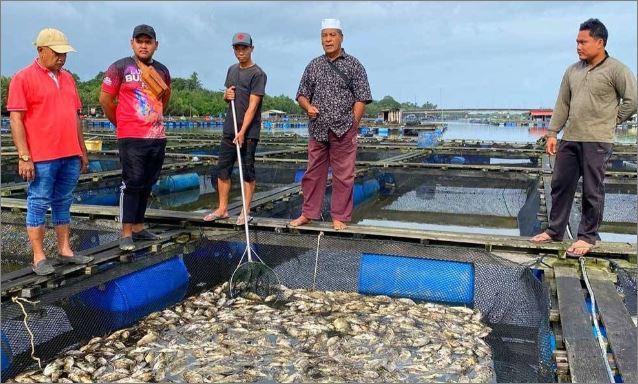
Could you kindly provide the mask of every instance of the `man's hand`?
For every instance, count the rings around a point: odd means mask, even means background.
[[[32,160],[27,161],[19,160],[18,168],[18,172],[21,177],[26,181],[29,182],[34,180],[35,178],[35,173],[34,164]]]
[[[241,147],[243,145],[245,138],[245,133],[243,132],[239,132],[235,137],[233,141],[233,143],[237,144]]]
[[[318,117],[319,111],[317,107],[311,104],[311,105],[308,106],[307,113],[310,119],[314,119]]]
[[[232,86],[228,88],[227,87],[224,93],[224,99],[229,101],[235,99],[235,86]]]
[[[80,157],[81,165],[81,173],[87,173],[88,171],[89,160],[88,157],[87,153],[83,153]]]
[[[546,153],[548,153],[550,155],[554,155],[556,154],[557,146],[557,138],[553,137],[549,137],[547,138],[546,147]]]

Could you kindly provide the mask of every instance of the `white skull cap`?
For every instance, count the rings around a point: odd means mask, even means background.
[[[341,23],[339,19],[323,19],[321,25],[321,30],[328,29],[337,29],[341,30]]]

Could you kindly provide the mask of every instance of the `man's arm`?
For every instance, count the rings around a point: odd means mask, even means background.
[[[353,106],[354,118],[358,127],[364,113],[365,107],[365,103],[360,101],[356,101]]]
[[[306,111],[310,119],[315,119],[318,115],[319,111],[317,107],[311,104],[309,100],[304,96],[300,96],[297,98],[298,104],[299,102],[300,107]]]
[[[637,109],[636,99],[637,95],[636,79],[628,68],[624,67],[622,71],[618,71],[614,77],[614,85],[618,95],[622,98],[622,102],[619,107],[617,118],[617,124],[620,124],[627,120],[636,113]]]
[[[10,124],[13,141],[19,155],[30,155],[29,148],[27,143],[25,130],[23,122],[25,111],[10,111]],[[18,174],[26,181],[31,181],[35,178],[34,165],[32,159],[28,161],[18,160]]]
[[[236,136],[234,141],[241,146],[243,143],[245,134],[250,126],[254,118],[259,105],[263,96],[251,94],[249,98],[249,104],[247,109],[244,115],[243,121],[240,130]]]
[[[163,109],[163,113],[165,114],[167,110],[171,95],[171,92],[170,87],[165,93],[165,94],[162,99]]]
[[[81,121],[79,116],[77,116],[77,131],[79,143],[82,153],[80,158],[81,160],[81,172],[85,174],[88,170],[88,165],[89,163],[87,151],[84,140]]]
[[[115,96],[107,92],[101,91],[99,99],[100,104],[105,114],[108,119],[112,124],[116,125],[116,109],[117,105],[116,101]]]
[[[571,96],[571,92],[569,82],[569,68],[565,73],[561,82],[557,99],[552,115],[547,135],[548,138],[556,138],[558,133],[563,129],[569,115]]]

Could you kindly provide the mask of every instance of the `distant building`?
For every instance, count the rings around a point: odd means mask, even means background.
[[[287,115],[287,113],[283,111],[277,110],[268,110],[263,112],[262,111],[261,117],[263,120],[270,119],[276,119],[285,118]]]
[[[531,126],[544,127],[548,127],[553,113],[553,109],[533,109],[528,112],[528,118],[530,127]]]
[[[399,124],[401,121],[401,116],[402,114],[400,109],[398,108],[393,108],[391,109],[383,110],[382,112],[383,122],[391,124]]]

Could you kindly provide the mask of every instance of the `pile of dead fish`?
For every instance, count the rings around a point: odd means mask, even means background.
[[[354,293],[282,289],[276,301],[274,296],[261,300],[256,297],[230,299],[226,294],[229,287],[225,285],[190,298],[172,308],[151,314],[134,327],[118,331],[105,338],[96,337],[78,350],[69,351],[40,370],[25,372],[14,378],[16,382],[251,382],[259,381],[296,382],[377,382],[381,381],[438,382],[494,382],[492,352],[483,339],[491,330],[480,322],[480,312],[462,307],[449,307],[428,303],[416,303],[409,299],[393,299],[386,296],[364,296]]]

